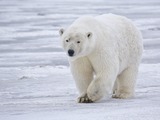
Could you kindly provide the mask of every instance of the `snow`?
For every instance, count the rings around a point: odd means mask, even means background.
[[[96,120],[160,120],[160,114],[160,47],[160,1],[158,0],[136,0],[132,1],[124,0],[119,1],[103,0],[92,1],[90,0],[81,0],[77,1],[71,0],[11,0],[13,1],[5,0],[1,0],[0,3],[0,120],[72,120],[70,119],[79,120],[89,119]],[[133,20],[142,32],[144,39],[144,52],[142,62],[140,66],[135,98],[122,100],[120,99],[106,98],[95,103],[87,104],[80,104],[76,103],[77,91],[69,69],[69,65],[67,61],[67,58],[60,45],[58,33],[59,28],[69,25],[73,20],[82,15],[87,14],[94,15],[103,14],[106,13],[114,13],[126,16]]]

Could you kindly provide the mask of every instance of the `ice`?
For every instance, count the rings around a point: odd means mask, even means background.
[[[81,120],[87,119],[96,120],[160,120],[160,40],[160,0],[123,0],[119,1],[105,0],[81,0],[77,1],[71,0],[0,0],[0,120]],[[135,98],[127,100],[107,98],[92,104],[80,104],[76,103],[76,98],[78,94],[71,74],[69,68],[67,58],[61,47],[58,32],[58,28],[65,27],[71,23],[77,18],[83,15],[94,15],[105,14],[107,13],[113,13],[125,16],[133,20],[142,32],[144,39],[144,50],[142,62],[140,66]]]

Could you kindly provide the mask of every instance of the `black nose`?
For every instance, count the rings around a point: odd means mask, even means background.
[[[70,49],[68,51],[68,55],[71,56],[73,56],[74,52],[74,50]]]

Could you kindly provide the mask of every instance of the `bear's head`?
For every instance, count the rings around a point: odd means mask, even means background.
[[[59,33],[61,37],[62,45],[66,53],[69,57],[70,61],[71,59],[72,61],[77,59],[78,58],[86,56],[92,52],[94,48],[95,44],[95,40],[92,32],[88,31],[87,31],[84,29],[79,28],[75,28],[71,27],[73,28],[68,28],[67,30],[61,29],[60,28]]]

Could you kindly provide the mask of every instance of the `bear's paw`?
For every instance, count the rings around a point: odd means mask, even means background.
[[[91,103],[94,102],[90,99],[89,98],[87,94],[84,95],[79,97],[78,98],[78,103]]]

